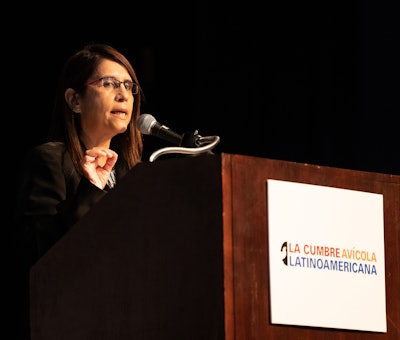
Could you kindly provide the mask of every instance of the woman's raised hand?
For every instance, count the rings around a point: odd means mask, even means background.
[[[96,147],[86,150],[82,166],[84,172],[84,176],[88,178],[92,183],[101,189],[105,187],[116,162],[118,158],[118,154],[114,151],[107,148]]]

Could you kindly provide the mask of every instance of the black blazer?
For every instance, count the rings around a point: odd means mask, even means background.
[[[88,180],[77,173],[72,163],[71,157],[65,150],[64,144],[60,142],[48,142],[35,147],[28,155],[20,177],[15,214],[20,242],[21,249],[30,266],[53,245],[84,215],[111,189],[107,187],[102,191]],[[128,168],[119,158],[115,168],[117,181],[128,172]]]

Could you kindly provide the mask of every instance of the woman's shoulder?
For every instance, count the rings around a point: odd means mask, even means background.
[[[36,162],[43,163],[61,163],[65,156],[66,152],[65,144],[61,142],[44,142],[46,143],[39,144],[35,146],[28,152],[27,157],[29,162],[36,163]]]
[[[64,152],[65,150],[65,144],[62,142],[47,142],[40,144],[33,147],[32,152],[37,153],[44,153],[53,152],[57,153]]]

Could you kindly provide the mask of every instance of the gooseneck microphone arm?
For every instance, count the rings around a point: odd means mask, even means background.
[[[218,144],[220,140],[220,136],[215,136],[203,137],[199,136],[201,143],[208,143],[201,147],[192,148],[184,147],[168,147],[160,149],[152,153],[150,157],[149,156],[149,161],[152,162],[162,155],[165,154],[175,153],[197,155],[203,153],[210,152]]]
[[[160,149],[152,153],[149,159],[150,162],[152,162],[162,155],[174,153],[197,155],[203,153],[210,153],[213,148],[218,144],[220,140],[219,136],[211,136],[203,137],[199,135],[197,130],[193,133],[179,134],[173,131],[164,125],[161,125],[151,114],[141,114],[137,121],[139,130],[143,134],[155,136],[174,144],[179,145],[176,147],[168,147]]]

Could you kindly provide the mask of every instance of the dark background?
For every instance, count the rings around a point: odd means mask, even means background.
[[[399,3],[371,1],[260,2],[253,0],[238,2],[216,1],[110,2],[101,5],[97,2],[39,4],[30,2],[3,14],[2,32],[5,38],[2,51],[4,71],[8,80],[3,83],[3,99],[11,107],[3,113],[5,145],[15,171],[28,148],[42,142],[46,132],[55,93],[55,85],[61,68],[67,57],[87,43],[98,42],[113,45],[127,56],[137,71],[146,99],[142,112],[152,114],[161,123],[180,133],[198,131],[201,136],[219,135],[221,140],[214,151],[359,170],[400,175],[400,148],[398,135],[399,105]],[[155,150],[168,145],[152,136],[145,136],[145,160]],[[20,292],[16,289],[12,317],[18,321],[11,324],[15,333],[20,328]],[[12,175],[7,171],[5,184],[13,196]],[[18,288],[20,284],[12,275],[11,288]],[[12,208],[6,205],[6,217]]]
[[[103,8],[93,4],[84,14],[81,7],[66,5],[63,20],[59,17],[64,10],[58,7],[56,15],[38,16],[23,31],[17,55],[11,58],[20,58],[25,91],[20,91],[18,117],[23,148],[41,142],[47,127],[57,78],[61,67],[67,57],[88,42],[103,42],[113,45],[126,54],[137,70],[146,98],[143,112],[152,114],[161,123],[180,133],[198,130],[201,136],[218,135],[222,140],[214,151],[249,155],[369,171],[400,174],[400,151],[398,139],[399,94],[399,4],[373,1],[283,2],[262,5],[253,0],[235,4],[231,1],[163,2],[130,2],[128,10],[123,3]],[[145,156],[166,144],[145,137]]]

